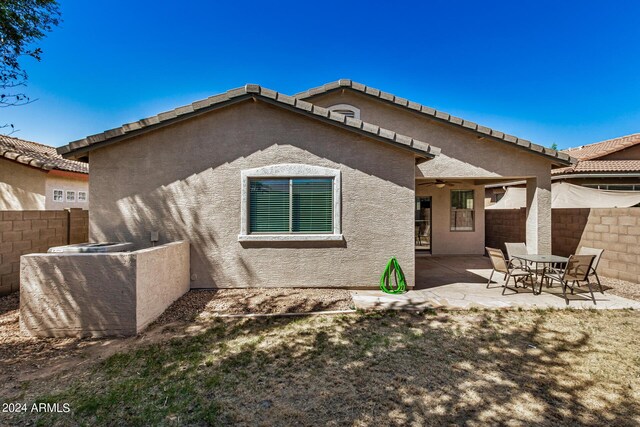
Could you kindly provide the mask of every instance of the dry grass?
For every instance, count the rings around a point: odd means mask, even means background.
[[[364,313],[327,317],[252,319],[207,319],[200,317],[179,327],[172,323],[164,341],[130,348],[90,367],[48,379],[45,385],[23,384],[9,400],[71,403],[72,414],[0,416],[0,424],[20,424],[28,421],[43,425],[377,425],[503,424],[508,425],[639,425],[640,419],[640,346],[636,337],[640,326],[640,313],[631,311],[563,311],[497,311],[412,313]]]

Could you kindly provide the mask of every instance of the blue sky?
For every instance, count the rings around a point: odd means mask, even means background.
[[[285,1],[257,2],[240,1],[62,1],[63,23],[40,44],[44,51],[42,62],[24,61],[30,77],[27,93],[38,101],[26,106],[0,109],[0,122],[11,122],[20,130],[14,136],[57,146],[251,82],[290,94],[342,78],[351,79],[547,146],[555,142],[563,149],[640,131],[640,1],[502,1],[339,2]]]

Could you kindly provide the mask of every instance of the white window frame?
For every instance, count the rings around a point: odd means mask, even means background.
[[[88,200],[88,192],[86,191],[78,191],[77,194],[77,199],[75,199],[79,202],[87,202]],[[82,201],[80,198],[80,194],[84,194],[84,198]]]
[[[61,189],[53,189],[52,198],[53,202],[58,203],[63,203],[65,200],[66,194],[65,196],[65,191]],[[56,197],[56,192],[61,192],[61,198],[60,200],[56,200],[55,195]]]
[[[341,170],[303,164],[277,164],[241,171],[241,199],[240,232],[237,241],[338,241],[343,240],[341,225]],[[333,233],[306,234],[253,234],[249,233],[249,181],[253,178],[333,178]]]
[[[67,203],[74,203],[77,201],[76,196],[76,191],[72,190],[66,190],[65,193],[65,197],[64,202]],[[68,194],[73,194],[73,200],[69,200],[68,196],[70,195]]]
[[[359,120],[360,118],[360,109],[354,106],[347,104],[337,104],[329,107],[327,108],[331,111],[339,112],[337,111],[340,110],[345,110],[352,111],[354,114],[354,118]]]

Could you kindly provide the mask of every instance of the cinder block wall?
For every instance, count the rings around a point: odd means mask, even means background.
[[[552,250],[555,255],[568,256],[576,252],[577,248],[581,247],[580,241],[585,231],[590,213],[590,209],[556,209],[552,210]]]
[[[46,252],[49,247],[74,243],[88,242],[88,211],[80,209],[45,211],[40,210],[26,211],[0,211],[0,296],[19,290],[20,277],[20,256],[25,254]]]
[[[485,210],[485,246],[496,248],[506,251],[504,244],[506,242],[526,242],[526,213],[524,209],[496,210]]]
[[[566,256],[576,252],[579,247],[584,246],[605,249],[604,255],[598,268],[598,273],[604,276],[640,283],[640,208],[615,208],[611,209],[553,209],[552,214],[552,250],[554,254]],[[513,209],[511,210],[487,210],[485,214],[486,238],[486,245],[504,249],[504,242],[525,242],[525,229],[526,213],[525,209]]]
[[[640,208],[616,208],[614,209],[592,209],[580,240],[579,245],[605,249],[602,260],[598,269],[600,275],[625,280],[636,283],[640,283]]]

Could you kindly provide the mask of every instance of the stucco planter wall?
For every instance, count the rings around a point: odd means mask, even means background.
[[[30,254],[21,257],[20,322],[23,333],[43,337],[93,337],[127,335],[134,335],[142,330],[160,315],[169,305],[189,290],[189,243],[182,241],[126,253],[80,254]]]

